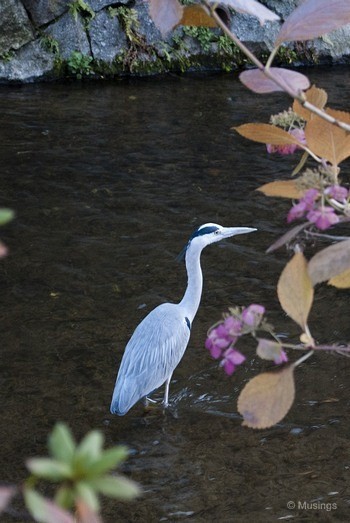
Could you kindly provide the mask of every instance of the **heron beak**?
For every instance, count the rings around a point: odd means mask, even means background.
[[[235,235],[244,234],[256,231],[257,230],[256,228],[242,227],[231,227],[229,228],[223,228],[222,233],[223,237],[227,238]]]

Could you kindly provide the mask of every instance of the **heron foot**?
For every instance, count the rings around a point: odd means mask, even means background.
[[[143,400],[144,406],[144,414],[145,416],[153,412],[154,412],[158,405],[157,406],[157,401],[150,398],[146,396]]]
[[[151,398],[146,396],[144,399],[144,403],[145,407],[148,407],[150,403],[151,404],[157,404],[157,401],[152,399]]]

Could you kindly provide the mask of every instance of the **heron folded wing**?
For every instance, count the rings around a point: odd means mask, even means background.
[[[127,345],[118,374],[114,390],[111,409],[117,413],[126,412],[139,400],[161,386],[171,375],[183,356],[189,340],[190,334],[184,315],[177,304],[162,304],[151,312],[138,326]]]

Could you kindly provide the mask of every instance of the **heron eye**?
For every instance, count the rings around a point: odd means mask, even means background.
[[[220,229],[216,230],[214,234],[216,235],[220,234],[220,230],[218,230]]]

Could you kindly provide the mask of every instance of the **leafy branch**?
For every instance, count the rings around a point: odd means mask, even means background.
[[[5,510],[13,497],[19,493],[23,495],[26,506],[34,520],[43,523],[101,523],[99,498],[100,494],[116,499],[126,501],[131,500],[140,495],[140,488],[138,484],[116,473],[110,474],[110,471],[120,465],[127,458],[128,452],[125,446],[117,446],[103,451],[103,436],[100,431],[94,430],[88,433],[79,444],[75,442],[71,432],[65,424],[57,423],[48,439],[48,445],[50,457],[39,457],[27,459],[26,465],[31,473],[21,488],[10,486],[0,488],[0,513]],[[37,483],[46,481],[57,484],[54,500],[49,499],[41,495],[36,489]],[[71,514],[71,510],[75,510],[75,517]]]
[[[209,331],[205,345],[212,357],[218,360],[227,374],[231,375],[247,358],[237,347],[243,335],[250,334],[257,342],[256,356],[264,360],[269,360],[280,367],[279,371],[265,372],[251,379],[243,389],[238,399],[238,410],[243,417],[243,425],[254,428],[267,428],[280,421],[290,409],[295,395],[294,370],[312,356],[327,351],[350,356],[350,347],[328,344],[317,344],[310,331],[308,319],[314,300],[315,286],[324,282],[339,288],[350,288],[350,239],[323,233],[332,227],[350,221],[350,189],[340,181],[340,164],[350,156],[350,113],[327,107],[328,96],[324,90],[310,85],[308,78],[302,74],[288,69],[272,67],[273,61],[282,43],[295,40],[304,41],[321,36],[350,22],[350,2],[343,0],[304,0],[281,25],[274,47],[265,65],[233,33],[221,16],[222,5],[256,17],[262,24],[279,20],[277,15],[255,0],[220,0],[220,4],[209,0],[201,1],[202,15],[198,16],[198,8],[189,12],[176,0],[150,0],[150,11],[152,18],[163,34],[185,21],[190,25],[205,25],[212,27],[213,20],[257,68],[241,72],[239,77],[242,83],[253,92],[265,94],[277,91],[285,92],[294,99],[293,106],[279,114],[271,116],[270,123],[247,123],[235,128],[236,132],[248,139],[265,144],[268,153],[293,154],[301,150],[304,154],[291,175],[299,177],[289,180],[274,180],[257,189],[267,196],[288,198],[294,202],[287,215],[287,223],[302,219],[307,220],[287,231],[268,248],[269,253],[285,245],[294,254],[281,273],[277,287],[278,298],[283,311],[301,328],[300,343],[288,343],[279,337],[265,319],[264,306],[253,304],[246,308],[232,308]],[[335,243],[319,251],[308,261],[303,252],[310,238],[315,239],[323,238]],[[306,352],[293,363],[289,363],[286,350],[301,350]],[[316,170],[305,166],[310,158],[317,162]],[[259,330],[267,333],[268,337],[260,337]]]
[[[272,62],[280,46],[284,42],[294,40],[303,41],[315,38],[345,25],[350,22],[350,4],[345,0],[332,0],[332,12],[330,17],[329,0],[305,0],[286,20],[281,27],[273,49],[265,65],[251,52],[229,28],[219,14],[218,7],[224,5],[237,11],[246,13],[258,18],[262,25],[267,21],[273,22],[279,20],[278,16],[255,0],[221,0],[220,3],[207,0],[202,0],[201,6],[206,15],[212,18],[223,31],[240,49],[257,68],[252,70],[241,72],[240,77],[241,82],[252,91],[259,93],[267,93],[277,91],[283,91],[299,102],[303,107],[334,125],[346,131],[350,132],[350,124],[327,113],[307,100],[303,91],[310,86],[309,81],[305,75],[286,69],[270,67]],[[187,25],[210,25],[198,14],[198,10],[189,12],[189,7],[181,5],[178,0],[149,0],[151,16],[161,32],[164,36],[171,30],[185,20]]]

